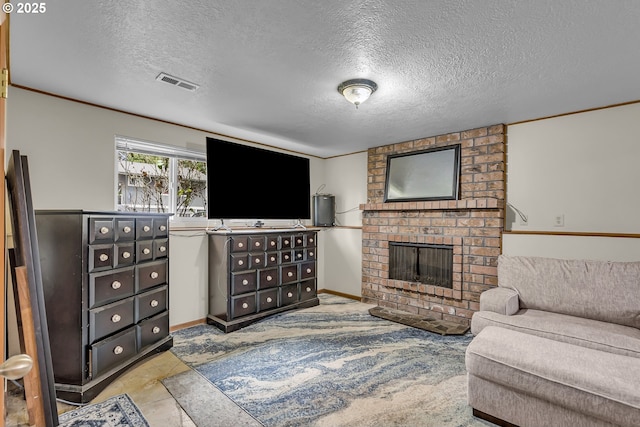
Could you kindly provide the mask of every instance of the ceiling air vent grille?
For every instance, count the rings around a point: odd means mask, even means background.
[[[169,75],[165,73],[160,73],[156,78],[156,80],[164,82],[184,89],[189,91],[193,91],[198,90],[199,86],[195,84],[179,78],[174,76]]]

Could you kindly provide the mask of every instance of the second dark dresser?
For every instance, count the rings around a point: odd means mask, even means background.
[[[58,210],[54,211],[36,211],[36,224],[56,392],[57,397],[77,403],[87,403],[129,367],[142,359],[172,347],[173,340],[169,333],[169,286],[168,255],[169,251],[168,214],[152,214]]]

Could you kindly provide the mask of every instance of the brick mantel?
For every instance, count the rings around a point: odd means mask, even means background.
[[[360,205],[363,215],[363,233],[362,298],[363,302],[452,321],[468,324],[472,314],[479,309],[479,296],[485,290],[497,285],[497,258],[501,251],[501,237],[504,221],[505,177],[505,148],[504,124],[492,126],[373,148],[368,151],[368,183],[367,188],[369,203]],[[460,200],[383,202],[387,156],[449,145],[461,144]],[[452,289],[412,282],[389,279],[389,242],[448,244],[454,247],[454,282]]]
[[[503,200],[492,198],[481,198],[479,199],[453,200],[451,201],[431,201],[409,202],[398,202],[384,203],[362,204],[359,206],[362,211],[410,211],[435,210],[448,210],[471,209],[503,209]]]

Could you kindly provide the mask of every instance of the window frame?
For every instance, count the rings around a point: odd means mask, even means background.
[[[115,139],[114,157],[115,161],[114,167],[115,171],[114,176],[114,210],[118,210],[118,181],[119,171],[118,166],[119,162],[118,151],[124,151],[169,158],[169,195],[168,212],[171,213],[170,221],[174,223],[183,222],[189,225],[194,225],[194,223],[207,223],[207,218],[206,207],[204,217],[182,217],[177,215],[178,195],[178,160],[185,160],[203,162],[206,164],[206,152],[197,151],[175,146],[117,135],[116,134]]]

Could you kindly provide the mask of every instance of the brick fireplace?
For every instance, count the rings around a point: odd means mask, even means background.
[[[505,176],[505,126],[501,124],[373,148],[368,151],[368,203],[360,206],[363,211],[363,238],[362,301],[381,306],[469,325],[471,316],[478,308],[480,295],[484,290],[497,285],[497,258],[501,251],[501,235],[504,223]],[[432,148],[448,146],[460,143],[461,151],[460,195],[458,200],[434,201],[384,202],[384,197],[387,156]],[[389,245],[393,242],[420,245],[447,245],[453,248],[453,281],[451,288],[423,283],[389,279]]]

